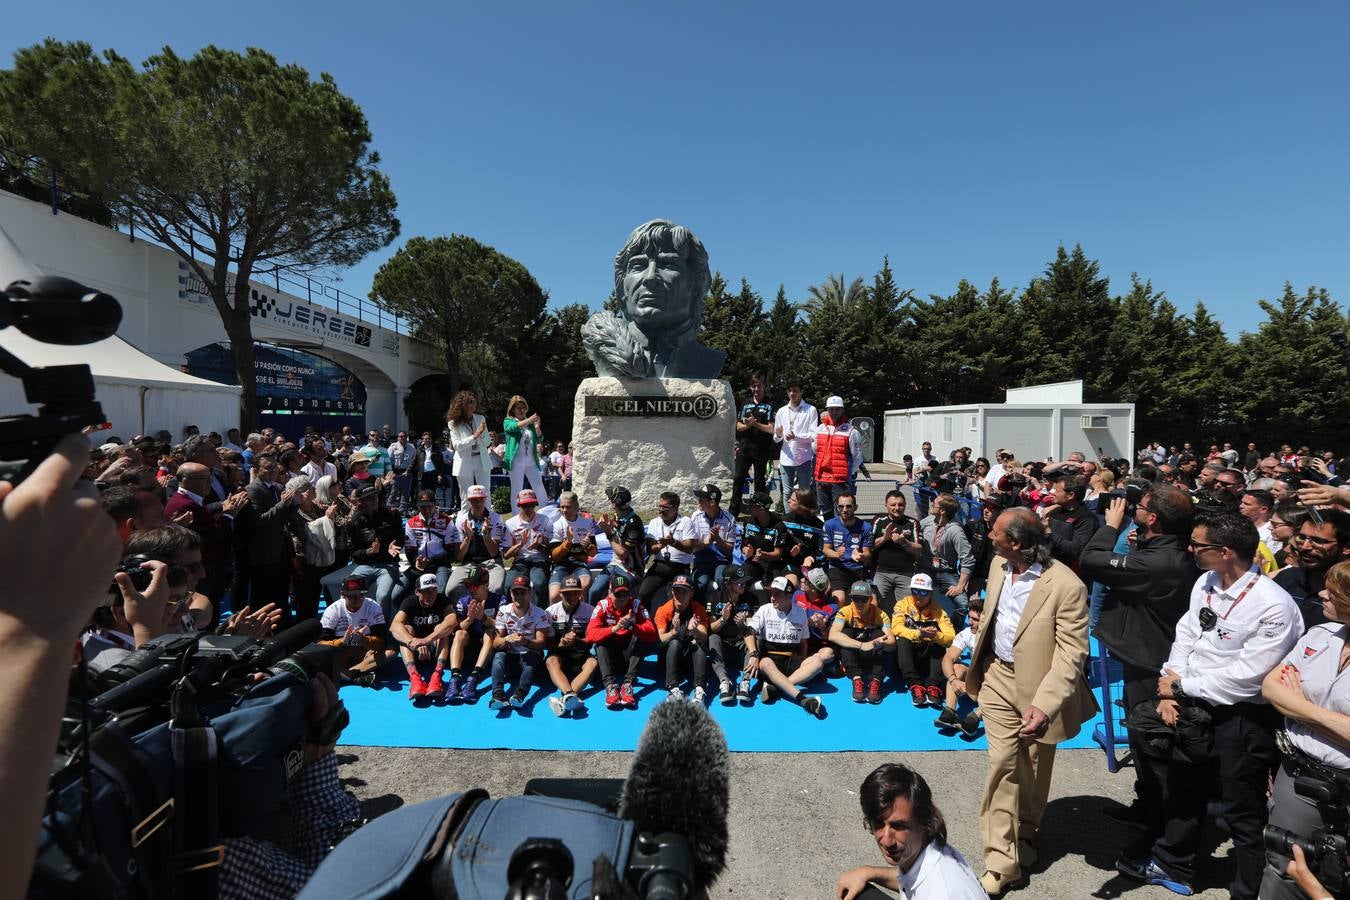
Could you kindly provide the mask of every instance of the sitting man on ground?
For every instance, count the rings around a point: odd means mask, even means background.
[[[945,704],[934,725],[940,729],[954,731],[959,728],[967,737],[974,737],[978,732],[982,716],[979,707],[966,693],[965,676],[970,666],[971,655],[982,618],[984,603],[982,598],[972,598],[968,612],[968,624],[954,639],[942,658],[942,671],[946,679]],[[963,718],[958,712],[963,698],[974,706]]]
[[[891,617],[896,640],[897,663],[915,707],[938,706],[943,702],[942,660],[947,649],[956,637],[953,624],[941,606],[934,602],[931,578],[922,572],[912,577],[909,594],[897,601]]]
[[[638,667],[646,651],[642,644],[656,641],[655,625],[646,609],[633,592],[631,582],[626,574],[614,572],[610,580],[610,592],[596,607],[587,628],[586,640],[594,645],[605,689],[605,704],[610,709],[624,708],[637,709],[637,701],[633,691]],[[622,685],[616,684],[615,672],[622,669],[624,675]]]
[[[594,613],[594,606],[584,600],[585,593],[578,576],[565,577],[560,586],[560,599],[546,610],[553,624],[549,653],[545,661],[545,667],[551,681],[560,693],[548,699],[550,708],[558,717],[584,710],[585,706],[579,695],[594,675],[598,662],[586,637],[587,628]]]
[[[427,572],[419,577],[416,593],[403,601],[390,626],[390,632],[399,645],[398,649],[409,676],[409,698],[415,702],[421,698],[440,699],[443,693],[443,672],[449,661],[450,637],[458,623],[451,600],[439,591],[437,573]],[[434,667],[430,680],[424,682],[418,667],[432,663]]]
[[[494,649],[498,651],[492,666],[492,690],[490,708],[498,710],[522,707],[532,684],[535,671],[543,666],[542,653],[553,630],[552,620],[546,612],[533,604],[531,586],[527,576],[518,574],[513,576],[509,589],[511,602],[499,607],[495,620],[496,630]],[[508,680],[514,680],[516,685],[508,700],[505,687]]]
[[[753,578],[741,565],[732,565],[723,570],[722,583],[709,607],[709,659],[719,683],[719,698],[724,705],[735,705],[738,699],[747,706],[752,702],[751,693],[754,678],[744,641],[750,617],[763,602],[759,594],[751,589]],[[739,686],[732,684],[738,678]]]
[[[850,602],[839,609],[830,627],[830,641],[838,648],[846,676],[851,680],[853,702],[881,703],[885,656],[894,642],[890,618],[877,604],[872,583],[861,580],[852,585],[849,592]]]
[[[470,565],[464,573],[463,586],[468,591],[457,598],[455,612],[458,623],[451,645],[451,677],[445,689],[444,700],[450,703],[475,703],[478,695],[478,685],[494,651],[495,619],[500,608],[507,605],[506,597],[489,588],[489,573],[482,566]],[[474,659],[469,675],[464,675],[465,659]]]
[[[771,602],[760,607],[751,618],[745,640],[752,674],[758,674],[762,682],[761,700],[771,703],[780,691],[799,704],[805,711],[819,719],[825,718],[826,712],[824,705],[818,698],[804,696],[799,687],[819,675],[823,667],[821,655],[808,653],[809,623],[806,612],[793,602],[790,583],[783,575],[771,582],[770,591]]]
[[[665,666],[665,686],[670,700],[684,700],[685,695],[680,686],[685,678],[687,668],[691,674],[691,689],[688,700],[702,705],[706,698],[704,683],[706,679],[708,621],[706,607],[694,600],[694,583],[688,575],[677,575],[670,584],[670,599],[658,609],[654,617],[658,640],[662,643]]]
[[[552,567],[550,578],[549,598],[551,603],[559,601],[561,581],[568,576],[577,576],[585,588],[589,588],[591,581],[587,560],[596,550],[595,534],[598,530],[594,518],[581,514],[578,496],[575,492],[567,491],[559,495],[558,506],[562,515],[553,523],[549,548]]]
[[[757,491],[751,495],[748,501],[750,515],[743,527],[741,543],[743,565],[762,585],[766,585],[779,575],[784,573],[787,567],[786,555],[790,542],[789,534],[784,524],[772,510],[772,496],[765,491]]]
[[[986,900],[987,896],[974,871],[960,853],[948,843],[945,820],[933,801],[931,790],[920,774],[902,764],[884,764],[868,775],[859,791],[864,818],[886,862],[884,867],[863,866],[843,873],[837,881],[835,900],[888,900],[889,896],[872,885],[899,892],[907,900]]]
[[[831,594],[828,577],[822,569],[812,569],[800,583],[801,589],[794,592],[794,602],[807,612],[810,631],[808,651],[814,654],[831,647],[830,633],[832,622],[840,607]],[[835,677],[834,652],[831,648],[826,659],[826,677]]]
[[[339,684],[349,684],[371,687],[375,684],[377,669],[386,656],[391,657],[394,651],[389,646],[389,631],[380,605],[366,595],[366,580],[359,577],[349,577],[342,582],[340,601],[327,606],[321,618],[322,635],[320,643],[338,647]]]

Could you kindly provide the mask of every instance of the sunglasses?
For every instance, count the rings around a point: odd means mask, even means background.
[[[1190,549],[1194,550],[1215,549],[1222,549],[1223,545],[1191,541],[1188,545]]]

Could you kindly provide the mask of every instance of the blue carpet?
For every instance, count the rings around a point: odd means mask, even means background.
[[[667,695],[653,680],[658,673],[654,662],[648,659],[639,674],[637,710],[609,710],[604,706],[603,692],[595,689],[583,696],[589,709],[578,718],[554,716],[546,701],[553,688],[535,687],[522,710],[491,710],[484,695],[473,705],[415,707],[407,698],[407,681],[381,683],[376,689],[345,687],[340,692],[352,718],[340,741],[344,744],[369,746],[480,749],[634,751],[650,710]],[[714,699],[709,710],[723,728],[730,750],[746,752],[921,751],[986,749],[983,733],[972,739],[944,734],[931,724],[940,710],[914,708],[907,693],[887,693],[880,705],[854,704],[850,697],[850,682],[843,679],[816,682],[808,692],[824,701],[829,715],[821,722],[787,700],[764,706],[757,697],[752,707],[724,707]],[[1100,714],[1061,748],[1094,748],[1093,730],[1101,720]]]

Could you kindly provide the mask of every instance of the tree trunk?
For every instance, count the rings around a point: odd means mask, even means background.
[[[241,389],[241,411],[240,425],[241,433],[245,435],[258,430],[258,414],[256,357],[251,332],[251,322],[249,310],[245,305],[243,316],[234,313],[222,319],[227,334],[230,340],[236,375]]]

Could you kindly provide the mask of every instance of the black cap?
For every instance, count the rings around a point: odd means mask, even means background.
[[[748,583],[754,580],[744,567],[740,565],[730,565],[723,570],[723,581],[726,583],[738,582],[743,583]]]
[[[379,495],[379,486],[372,484],[366,484],[357,489],[356,495],[358,500],[370,497],[374,497]]]
[[[629,506],[632,500],[631,492],[625,487],[619,486],[612,486],[606,490],[606,497],[614,504],[621,507],[625,507]]]
[[[434,504],[437,502],[436,492],[433,490],[422,490],[419,493],[417,498],[420,506],[424,502],[428,502]]]
[[[772,507],[773,503],[773,498],[767,491],[756,491],[750,495],[748,502],[753,506],[760,506],[768,509]]]
[[[694,490],[694,494],[697,498],[708,500],[719,503],[723,494],[715,484],[709,483],[702,488]]]
[[[480,585],[488,582],[488,572],[486,568],[476,564],[470,564],[467,568],[462,582],[467,585]]]

